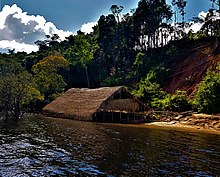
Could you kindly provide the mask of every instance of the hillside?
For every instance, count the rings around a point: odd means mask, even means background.
[[[184,58],[179,59],[178,62],[175,62],[172,67],[172,73],[174,73],[168,77],[170,77],[170,81],[166,87],[164,88],[167,92],[172,93],[174,93],[176,89],[177,90],[181,90],[186,91],[189,96],[193,96],[197,88],[197,86],[205,75],[208,68],[215,68],[215,67],[220,60],[219,39],[214,39],[212,38],[207,41],[203,41],[193,45],[192,47],[192,51],[190,55]]]

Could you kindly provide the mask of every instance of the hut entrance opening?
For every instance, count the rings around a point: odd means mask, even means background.
[[[97,112],[95,116],[93,117],[93,121],[97,122],[110,123],[140,123],[144,121],[143,117],[144,116],[139,113],[124,112],[116,111],[108,111],[110,112],[103,111],[99,111],[101,112]]]
[[[143,120],[143,116],[141,116],[140,112],[144,110],[143,109],[139,102],[133,98],[126,92],[119,92],[112,97],[114,98],[110,98],[106,103],[102,105],[100,110],[97,112],[96,113],[93,118],[93,121],[99,122],[114,123],[137,123],[142,121]]]

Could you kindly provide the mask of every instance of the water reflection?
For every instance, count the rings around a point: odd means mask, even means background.
[[[108,124],[104,124],[72,121],[70,120],[29,117],[14,125],[0,124],[0,176],[81,176],[117,176],[121,175],[126,176],[220,176],[220,135],[193,132],[187,132],[172,130],[164,130],[123,126],[119,126]]]
[[[15,125],[2,124],[0,132],[1,137],[0,152],[0,175],[5,177],[10,176],[60,176],[87,175],[101,175],[105,174],[98,170],[96,166],[87,164],[87,163],[76,160],[71,153],[67,151],[63,148],[58,147],[58,146],[53,139],[54,134],[46,133],[46,126],[50,126],[37,119],[33,120],[27,119],[20,122]]]

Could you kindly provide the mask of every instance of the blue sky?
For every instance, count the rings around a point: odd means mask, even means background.
[[[112,4],[125,6],[124,13],[126,13],[137,6],[139,0],[0,0],[1,5],[0,18],[0,52],[15,48],[16,51],[24,51],[29,52],[38,50],[38,47],[34,43],[35,41],[44,39],[45,35],[58,34],[63,39],[68,36],[75,33],[80,29],[84,32],[90,32],[92,28],[91,28],[98,20],[101,15],[106,15],[111,12],[109,10]],[[209,0],[188,0],[186,11],[186,20],[190,20],[194,16],[198,16],[199,12],[203,11],[207,11],[210,6]],[[171,0],[166,0],[169,4]]]
[[[47,21],[53,22],[57,27],[65,30],[69,30],[74,31],[79,29],[85,23],[97,21],[100,15],[109,13],[109,10],[112,4],[117,4],[121,5],[125,7],[125,11],[129,11],[129,9],[135,7],[138,1],[132,0],[2,0],[2,7],[6,4],[11,5],[16,4],[25,11],[29,14],[39,15],[43,15]]]
[[[75,31],[79,29],[85,23],[97,21],[100,15],[109,13],[109,9],[113,3],[114,4],[121,5],[125,7],[125,12],[129,12],[128,11],[133,8],[137,6],[138,0],[2,0],[2,7],[6,4],[11,5],[16,4],[25,11],[32,15],[40,15],[44,16],[46,20],[52,22],[59,28],[65,30]],[[187,8],[187,12],[186,19],[190,19],[194,16],[197,16],[199,12],[203,10],[206,11],[210,5],[208,0],[188,0]],[[171,0],[166,1],[170,2]]]

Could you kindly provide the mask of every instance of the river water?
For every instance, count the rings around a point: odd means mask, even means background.
[[[150,176],[220,176],[220,135],[202,132],[191,132],[180,131],[172,129],[168,130],[125,125],[106,124],[47,118],[34,116],[28,117],[16,123],[0,123],[0,176],[5,177],[48,176]]]

